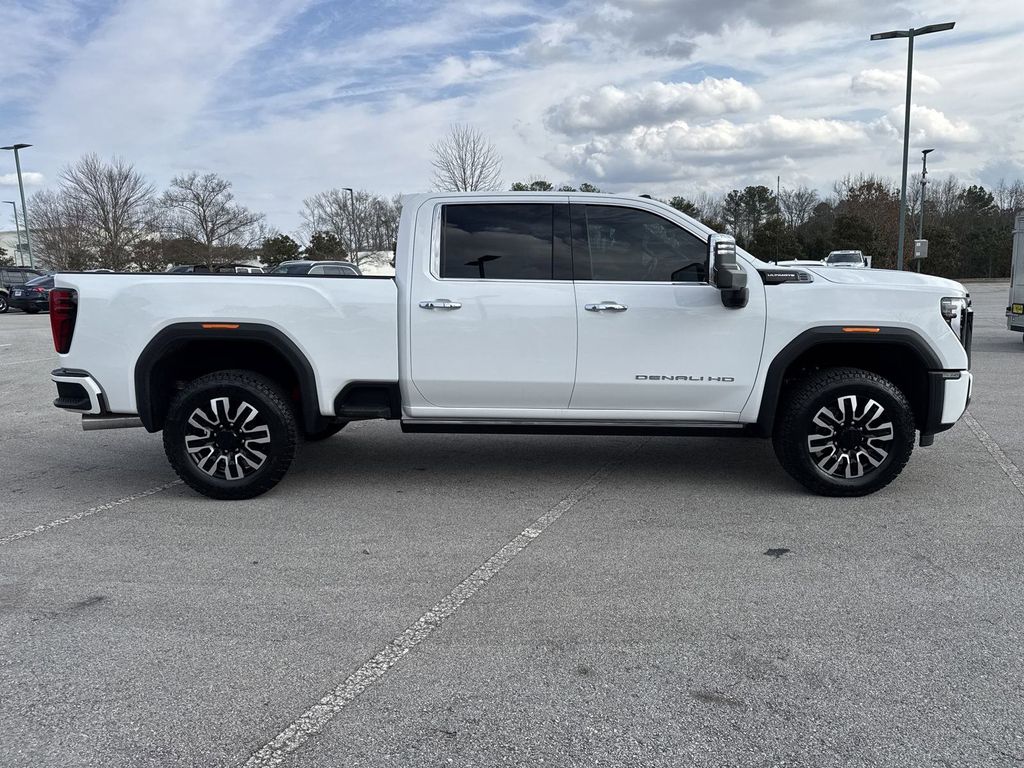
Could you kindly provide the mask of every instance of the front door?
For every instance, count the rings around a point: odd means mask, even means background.
[[[414,268],[410,314],[411,377],[416,390],[430,406],[481,410],[567,409],[574,382],[577,338],[574,285],[571,280],[568,203],[554,204],[548,202],[485,202],[441,204],[435,217],[432,259]]]
[[[736,420],[752,390],[761,355],[765,326],[764,294],[756,273],[749,269],[750,301],[743,309],[724,308],[719,290],[710,284],[707,237],[684,227],[653,206],[645,210],[642,202],[633,207],[621,205],[572,205],[573,242],[579,339],[576,382],[570,406],[575,410],[663,412],[668,419]]]

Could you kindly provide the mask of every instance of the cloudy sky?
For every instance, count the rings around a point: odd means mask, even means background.
[[[660,195],[714,193],[749,184],[809,185],[827,191],[835,177],[863,171],[899,176],[906,46],[903,40],[868,42],[869,33],[954,20],[957,29],[917,39],[912,127],[912,169],[923,147],[935,147],[930,170],[981,183],[1024,177],[1024,6],[1020,0],[942,0],[877,3],[824,0],[585,0],[581,2],[380,0],[4,0],[0,11],[6,32],[0,52],[0,140],[34,143],[22,156],[33,190],[54,181],[62,165],[86,152],[124,156],[162,188],[177,171],[213,170],[233,180],[239,200],[268,214],[270,223],[289,233],[298,226],[302,198],[329,187],[350,186],[386,193],[424,191],[430,184],[429,146],[454,122],[472,123],[490,137],[504,158],[504,183],[540,176],[556,183],[590,181],[607,190]],[[0,154],[0,193],[13,195],[13,158]]]

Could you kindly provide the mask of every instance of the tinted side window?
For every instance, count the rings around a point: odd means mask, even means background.
[[[574,231],[578,234],[574,244],[574,257],[584,268],[577,271],[577,279],[586,279],[586,266],[589,261],[590,279],[615,281],[706,282],[708,278],[708,255],[706,242],[666,219],[646,211],[621,207],[585,205],[573,207]],[[576,222],[582,216],[583,222]]]
[[[440,276],[446,278],[549,280],[553,278],[553,221],[555,206],[548,204],[453,204],[443,206],[442,224]]]

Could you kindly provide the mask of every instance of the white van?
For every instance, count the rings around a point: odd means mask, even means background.
[[[1013,241],[1009,301],[1006,312],[1008,329],[1012,331],[1024,332],[1024,211],[1016,215],[1013,233]]]

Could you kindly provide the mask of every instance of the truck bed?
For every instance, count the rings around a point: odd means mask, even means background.
[[[70,369],[87,369],[102,387],[108,409],[115,413],[137,413],[134,371],[124,367],[137,361],[148,342],[165,327],[182,323],[250,323],[270,326],[284,334],[313,363],[319,401],[324,414],[330,414],[335,395],[350,381],[398,381],[397,288],[393,279],[263,275],[62,273],[56,276],[56,286],[76,289],[79,297],[78,315],[70,352],[61,356],[61,366]]]

